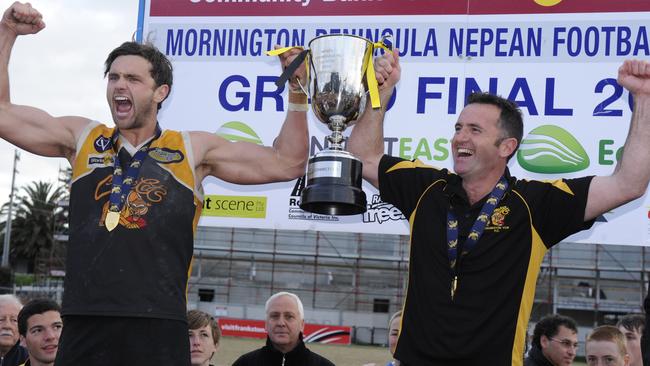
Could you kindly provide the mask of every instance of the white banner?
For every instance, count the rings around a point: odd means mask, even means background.
[[[450,142],[456,119],[470,91],[490,91],[517,101],[525,115],[524,140],[517,156],[508,164],[513,175],[519,178],[544,180],[589,175],[607,175],[613,171],[619,151],[625,140],[631,115],[631,96],[616,83],[617,69],[625,58],[647,58],[650,54],[647,20],[650,16],[650,2],[633,0],[568,3],[556,0],[501,0],[488,3],[470,0],[446,4],[441,0],[384,0],[368,1],[300,0],[239,1],[216,0],[142,0],[139,38],[151,41],[174,62],[174,83],[171,95],[159,115],[163,128],[212,131],[234,139],[247,139],[269,145],[277,134],[285,115],[286,91],[277,92],[274,83],[281,71],[277,58],[263,56],[274,44],[306,46],[311,39],[322,34],[347,33],[377,40],[387,33],[401,53],[402,78],[385,120],[385,153],[411,159],[416,158],[434,166],[451,168]],[[306,213],[298,208],[301,181],[257,186],[232,185],[210,177],[204,183],[206,198],[200,225],[310,230],[408,234],[408,223],[397,209],[381,201],[376,190],[364,182],[369,211],[357,216],[331,216]],[[568,240],[606,244],[650,245],[649,201],[644,197],[604,215],[592,230],[576,235]],[[321,149],[329,130],[310,113],[311,154]]]

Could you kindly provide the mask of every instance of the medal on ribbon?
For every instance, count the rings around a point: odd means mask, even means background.
[[[106,217],[105,221],[105,225],[107,229],[109,232],[113,230],[118,225],[120,217],[120,213],[119,212],[109,211]]]
[[[153,139],[141,147],[135,154],[131,160],[125,177],[119,161],[119,151],[115,153],[114,162],[114,170],[112,180],[112,187],[109,199],[109,208],[104,223],[106,229],[110,232],[118,226],[121,216],[121,212],[127,196],[130,192],[139,174],[140,169],[144,160],[146,159],[149,147],[161,134],[161,130],[158,124],[156,126],[156,133]],[[112,139],[114,147],[119,133],[116,127]]]
[[[470,252],[474,247],[483,233],[489,219],[508,188],[508,183],[504,175],[502,176],[497,184],[496,184],[482,208],[468,235],[463,245],[461,256]],[[459,280],[459,256],[457,251],[459,226],[458,220],[455,214],[450,207],[447,214],[447,234],[448,256],[452,273],[452,277],[450,287],[451,300],[453,301],[455,297]]]

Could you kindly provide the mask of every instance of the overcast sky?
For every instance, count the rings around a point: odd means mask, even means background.
[[[124,41],[130,40],[137,27],[138,0],[30,0],[31,4],[43,14],[46,28],[36,35],[19,37],[14,47],[9,68],[12,101],[17,104],[30,105],[44,110],[54,116],[79,115],[112,124],[105,96],[106,83],[103,77],[103,62],[110,51]],[[21,187],[38,180],[56,182],[59,169],[70,166],[66,159],[40,157],[20,150],[19,173],[16,177],[16,186]],[[15,147],[0,138],[0,204],[8,201],[14,152]],[[3,13],[14,1],[0,0]]]

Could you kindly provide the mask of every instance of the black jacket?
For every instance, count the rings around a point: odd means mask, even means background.
[[[524,366],[554,366],[543,354],[541,349],[533,345],[524,361]]]
[[[321,356],[307,349],[302,339],[302,334],[300,334],[299,344],[291,352],[284,354],[273,347],[269,338],[267,337],[266,345],[261,348],[245,354],[238,358],[233,364],[233,366],[323,366],[334,366],[333,363]]]
[[[6,355],[0,358],[0,366],[18,366],[24,363],[28,358],[28,351],[17,342],[9,351]]]

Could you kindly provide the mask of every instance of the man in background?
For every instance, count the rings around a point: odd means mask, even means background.
[[[335,366],[332,362],[306,348],[303,341],[304,319],[304,309],[301,301],[296,294],[286,292],[280,292],[271,296],[267,301],[265,306],[266,318],[265,328],[268,334],[266,346],[243,355],[233,363],[233,366],[279,365],[290,366]]]
[[[626,348],[625,336],[617,327],[606,325],[595,328],[586,338],[586,361],[589,366],[605,365],[608,366],[629,366],[629,355]]]
[[[18,315],[18,327],[21,342],[25,345],[29,354],[29,359],[21,366],[53,366],[57,352],[59,340],[63,325],[60,313],[60,307],[56,302],[49,299],[36,299],[27,303],[22,309]]]
[[[554,314],[543,317],[535,326],[533,334],[532,346],[524,362],[524,366],[566,366],[572,364],[578,347],[577,328],[575,321],[568,317]]]
[[[27,360],[28,355],[26,349],[19,344],[18,315],[22,307],[21,303],[17,297],[13,295],[6,294],[0,296],[0,366],[18,366]]]
[[[630,359],[630,366],[643,366],[643,361],[641,351],[641,339],[645,326],[645,314],[627,314],[620,319],[616,325],[620,331],[624,334],[626,341],[626,346]]]

